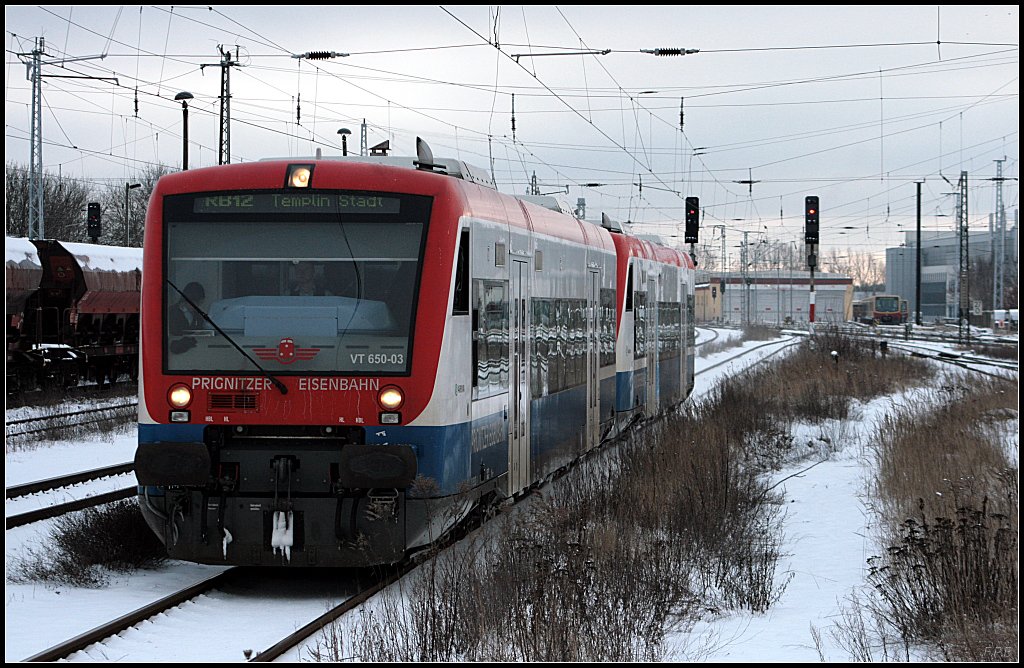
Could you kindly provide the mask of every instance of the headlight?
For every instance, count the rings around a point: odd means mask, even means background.
[[[306,188],[310,186],[313,167],[312,165],[289,165],[286,182],[286,187],[297,188]]]
[[[378,401],[382,408],[388,411],[394,411],[401,407],[404,401],[404,395],[401,389],[396,386],[386,386],[380,390],[378,397]]]
[[[192,392],[185,384],[177,384],[172,386],[168,393],[168,400],[171,406],[175,408],[185,408],[192,402]]]

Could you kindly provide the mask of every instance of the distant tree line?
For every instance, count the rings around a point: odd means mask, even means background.
[[[43,233],[46,238],[72,242],[91,242],[87,232],[87,207],[90,202],[99,202],[101,212],[102,233],[97,242],[107,245],[141,247],[144,239],[146,211],[150,197],[159,178],[173,170],[165,165],[150,165],[124,181],[97,185],[78,178],[43,172]],[[7,162],[5,175],[6,236],[27,237],[29,233],[29,166]],[[139,188],[126,188],[126,184],[140,184]]]

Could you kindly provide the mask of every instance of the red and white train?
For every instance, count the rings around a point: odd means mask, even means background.
[[[522,493],[623,429],[630,421],[676,407],[693,388],[693,263],[681,252],[498,191],[487,173],[455,160],[355,156],[344,158],[274,160],[185,171],[161,178],[149,204],[144,262],[137,474],[142,512],[173,558],[218,564],[348,566],[392,563],[436,538],[474,506]]]

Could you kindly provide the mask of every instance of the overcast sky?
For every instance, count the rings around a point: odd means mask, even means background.
[[[341,152],[339,128],[349,128],[348,149],[358,153],[364,118],[369,146],[389,139],[394,154],[414,154],[416,135],[425,138],[436,156],[457,158],[492,170],[502,192],[524,194],[534,173],[542,193],[559,193],[573,207],[582,196],[591,220],[604,212],[676,241],[686,196],[698,196],[703,210],[701,240],[719,248],[723,228],[731,258],[744,237],[802,243],[804,196],[820,196],[822,249],[879,250],[899,243],[916,218],[915,181],[923,181],[922,223],[924,230],[953,229],[954,189],[962,170],[968,172],[970,225],[986,231],[995,200],[996,160],[1003,158],[1004,198],[1011,226],[1019,192],[1019,11],[1017,6],[472,6],[6,6],[5,146],[7,163],[29,164],[31,87],[22,62],[43,36],[43,160],[46,170],[98,183],[122,183],[153,162],[181,168],[183,112],[174,94],[186,90],[195,96],[189,107],[190,169],[217,164],[221,45],[240,65],[231,69],[231,162]],[[667,48],[699,50],[685,56],[659,56],[642,51]],[[294,58],[314,50],[339,53],[328,61]]]

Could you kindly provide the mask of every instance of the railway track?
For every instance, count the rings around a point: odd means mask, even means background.
[[[72,430],[112,421],[119,421],[135,415],[138,403],[137,399],[108,406],[5,421],[5,438],[10,439],[40,434]]]
[[[27,390],[8,395],[8,409],[30,408],[41,405],[53,405],[62,403],[94,401],[98,399],[110,399],[129,400],[137,397],[138,387],[135,381],[122,380],[115,384],[98,385],[94,383],[82,384],[71,388],[46,390],[42,389]]]
[[[256,662],[271,662],[283,656],[335,620],[352,611],[371,597],[406,575],[423,561],[421,552],[390,568],[317,571],[234,567],[179,590],[27,658],[25,662],[49,662],[65,660],[107,660],[110,655],[129,656],[136,661],[158,661],[174,655],[183,628],[187,629],[192,642],[211,649],[206,661],[236,661],[242,658]],[[481,523],[472,523],[434,550],[441,550],[480,529]],[[250,616],[238,610],[258,602],[262,628],[254,627]],[[155,633],[152,625],[174,627],[178,632],[167,634]],[[323,607],[324,600],[339,600],[320,615],[310,612]],[[226,646],[224,638],[241,639],[239,645]]]
[[[135,485],[114,490],[86,496],[66,502],[49,505],[30,511],[6,516],[6,530],[80,510],[132,497],[138,492]],[[133,463],[124,463],[79,473],[11,486],[6,488],[6,499],[11,500],[48,492],[64,490],[73,486],[88,482],[131,473],[135,470]]]
[[[235,569],[231,569],[168,595],[154,602],[25,659],[26,662],[50,662],[64,659],[76,652],[81,651],[98,642],[116,635],[146,620],[227,583],[236,576]]]
[[[912,356],[934,360],[959,367],[968,371],[999,377],[1003,377],[1002,375],[978,368],[979,366],[1008,371],[1019,372],[1019,365],[1017,361],[987,358],[978,356],[929,351],[922,351],[917,345],[901,343],[894,343],[889,345],[895,349],[903,350]]]

